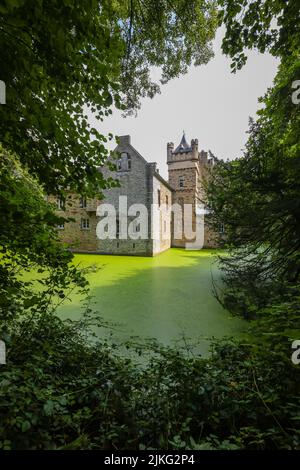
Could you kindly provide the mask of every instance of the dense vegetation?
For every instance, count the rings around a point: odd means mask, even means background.
[[[259,112],[259,118],[256,122],[250,121],[249,138],[244,156],[232,162],[220,162],[214,172],[214,177],[207,191],[210,205],[213,211],[214,225],[219,224],[222,219],[226,227],[226,240],[231,256],[222,260],[222,265],[225,271],[225,281],[228,286],[225,294],[228,303],[233,298],[232,308],[238,309],[240,313],[251,314],[250,305],[246,305],[247,301],[255,308],[262,307],[272,301],[274,296],[283,295],[291,284],[299,285],[300,269],[300,144],[299,140],[300,130],[300,118],[299,107],[293,103],[291,97],[293,90],[291,85],[300,75],[299,48],[282,61],[273,87],[263,99],[264,106]]]
[[[96,167],[105,163],[104,137],[89,128],[82,106],[87,103],[102,118],[109,112],[111,103],[131,109],[137,104],[139,96],[151,96],[158,88],[151,83],[149,72],[150,65],[162,67],[163,81],[184,72],[189,64],[206,62],[211,54],[209,43],[214,34],[216,15],[214,2],[176,0],[172,2],[101,2],[101,10],[96,0],[85,2],[28,2],[7,0],[0,8],[0,48],[1,78],[8,84],[7,105],[0,108],[0,214],[1,218],[0,315],[0,337],[7,345],[7,364],[0,369],[0,445],[2,449],[186,448],[245,449],[300,448],[299,423],[300,368],[291,362],[291,340],[299,334],[300,217],[299,196],[299,108],[291,100],[291,82],[299,78],[299,23],[293,1],[254,2],[222,0],[220,19],[226,26],[224,49],[241,66],[245,47],[256,47],[261,51],[270,50],[282,60],[274,86],[264,99],[265,106],[257,122],[251,124],[246,154],[238,160],[218,164],[207,189],[208,203],[213,210],[215,224],[225,223],[229,256],[221,260],[226,288],[219,295],[221,300],[235,313],[251,319],[257,340],[216,344],[210,359],[190,357],[184,352],[161,347],[154,343],[146,348],[150,363],[139,369],[111,344],[91,341],[89,328],[95,322],[102,324],[86,302],[81,321],[63,321],[56,316],[56,307],[75,288],[88,293],[84,273],[72,266],[70,253],[56,242],[55,227],[60,221],[44,198],[44,190],[59,191],[66,185],[89,194],[113,183],[103,181]],[[27,281],[21,274],[36,269],[37,281]],[[279,20],[275,32],[270,29],[272,17]],[[144,353],[146,347],[141,345],[136,352]],[[97,140],[90,144],[91,132]]]
[[[151,76],[151,67],[158,67],[161,71],[162,84],[187,71],[189,65],[207,63],[212,56],[211,40],[214,36],[217,21],[214,3],[201,0],[192,1],[184,0],[169,1],[89,0],[82,2],[74,0],[58,0],[34,2],[21,0],[5,0],[0,7],[0,68],[1,78],[6,84],[7,94],[6,105],[0,107],[0,130],[1,142],[7,149],[15,152],[22,163],[28,167],[48,192],[61,191],[67,187],[74,188],[80,193],[92,194],[113,183],[104,180],[98,168],[106,162],[108,154],[105,144],[108,138],[90,126],[87,114],[88,108],[100,122],[112,112],[112,104],[128,112],[133,111],[139,106],[139,98],[145,96],[152,97],[161,89]]]
[[[42,318],[35,318],[26,334],[13,331],[10,337],[8,366],[1,374],[0,400],[2,409],[0,427],[2,448],[27,449],[141,449],[146,448],[233,449],[298,448],[300,444],[298,430],[297,389],[295,379],[290,373],[290,354],[234,343],[228,343],[217,346],[211,359],[204,360],[198,357],[188,357],[182,352],[153,345],[151,349],[152,360],[144,370],[137,368],[107,344],[87,345],[82,325],[64,323],[52,315],[44,314]]]

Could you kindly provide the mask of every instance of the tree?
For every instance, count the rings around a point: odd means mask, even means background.
[[[240,69],[246,62],[247,58],[245,50],[249,49],[255,49],[262,53],[268,51],[273,55],[277,57],[285,57],[293,53],[294,49],[299,47],[300,35],[300,13],[297,1],[291,0],[219,0],[218,3],[220,7],[219,18],[220,24],[224,24],[226,29],[222,45],[223,52],[228,55],[233,59],[232,66],[233,71]]]
[[[254,301],[260,305],[269,303],[285,289],[285,283],[291,284],[299,282],[300,272],[300,165],[300,120],[299,105],[293,103],[292,96],[293,90],[292,85],[300,74],[299,48],[282,60],[274,85],[262,100],[264,107],[260,110],[257,122],[250,121],[249,137],[244,157],[230,162],[219,162],[215,169],[211,183],[207,189],[209,204],[213,212],[213,224],[216,228],[222,220],[226,229],[226,237],[231,256],[223,259],[222,264],[226,274],[225,278],[228,286],[235,286],[235,294],[230,296],[231,308],[237,301],[237,289],[240,293],[245,292],[241,308],[245,312]]]
[[[18,322],[23,318],[31,319],[36,314],[44,314],[51,306],[53,298],[64,299],[68,290],[76,288],[84,289],[88,284],[80,271],[71,263],[72,255],[58,240],[57,226],[63,219],[54,214],[54,208],[45,199],[45,195],[37,181],[23,168],[16,156],[5,150],[0,146],[0,219],[1,223],[0,242],[0,253],[1,257],[0,274],[0,335],[4,332],[11,323],[17,329]],[[30,279],[26,279],[26,273],[31,273]]]
[[[106,163],[108,153],[105,146],[107,138],[90,126],[86,112],[87,107],[101,120],[111,113],[112,104],[128,110],[139,107],[140,96],[152,96],[159,91],[159,86],[151,80],[151,67],[161,67],[163,82],[186,72],[189,65],[205,63],[212,57],[211,43],[216,29],[216,10],[214,2],[199,0],[153,1],[88,0],[84,2],[61,0],[34,2],[4,0],[0,7],[0,61],[1,79],[6,83],[7,95],[7,104],[0,107],[0,140],[4,146],[18,155],[22,164],[27,166],[49,192],[58,192],[67,187],[83,194],[91,195],[113,184],[112,180],[105,181],[99,168]]]

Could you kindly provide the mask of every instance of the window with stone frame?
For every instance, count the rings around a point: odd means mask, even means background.
[[[221,223],[219,227],[219,232],[220,234],[224,234],[225,232],[225,228],[224,223]]]
[[[120,158],[117,162],[117,171],[121,171],[122,169],[122,162]]]
[[[63,197],[59,196],[57,199],[57,206],[58,210],[65,210],[65,199]]]
[[[81,229],[84,230],[89,230],[90,228],[90,220],[87,218],[82,218],[81,221]]]
[[[179,187],[182,188],[183,188],[185,184],[185,180],[184,176],[179,176]]]

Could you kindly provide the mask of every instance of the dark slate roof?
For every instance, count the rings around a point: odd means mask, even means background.
[[[185,136],[185,134],[184,132],[181,141],[179,145],[173,152],[174,154],[178,153],[182,153],[191,152],[192,150],[191,146],[187,143]]]

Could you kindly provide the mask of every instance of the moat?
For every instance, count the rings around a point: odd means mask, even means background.
[[[82,266],[95,265],[101,269],[88,274],[93,302],[92,306],[104,320],[117,323],[113,331],[115,340],[122,341],[134,336],[145,338],[153,337],[162,343],[170,345],[177,341],[182,345],[187,341],[200,342],[196,350],[205,355],[209,349],[209,337],[239,336],[246,327],[246,322],[231,316],[218,302],[212,293],[212,274],[215,282],[220,282],[220,275],[216,263],[214,250],[187,251],[183,249],[171,249],[154,258],[138,257],[76,254],[74,262]],[[78,296],[73,296],[72,301],[65,304],[60,310],[64,316],[72,317],[80,315],[80,304]],[[108,330],[100,329],[99,335],[106,335]]]

